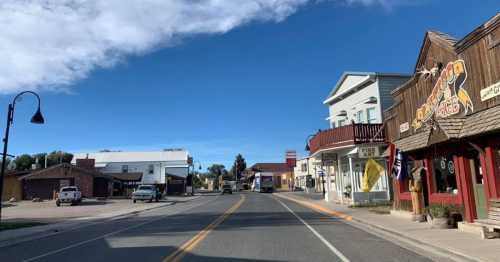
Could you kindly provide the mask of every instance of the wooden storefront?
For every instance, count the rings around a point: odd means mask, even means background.
[[[407,82],[392,92],[396,104],[384,112],[386,137],[392,143],[408,155],[413,165],[425,166],[425,201],[427,205],[438,204],[454,205],[461,209],[466,221],[471,222],[479,218],[484,218],[487,214],[489,200],[500,198],[500,14],[498,14],[459,41],[445,34],[437,32],[426,33],[415,68],[414,76]],[[395,181],[394,187],[396,204],[400,208],[408,207],[411,198],[406,181]]]

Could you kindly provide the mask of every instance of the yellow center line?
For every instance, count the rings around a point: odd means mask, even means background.
[[[180,261],[185,255],[196,247],[199,243],[205,239],[208,234],[226,219],[242,205],[246,198],[245,195],[240,195],[240,200],[236,203],[223,214],[202,230],[192,238],[179,247],[176,251],[164,259],[163,258],[163,262],[173,262]]]
[[[345,220],[350,221],[352,220],[352,216],[344,213],[327,208],[320,205],[297,199],[296,198],[278,194],[272,194],[275,196],[289,200],[297,203],[301,205],[320,212],[321,213],[340,218]]]

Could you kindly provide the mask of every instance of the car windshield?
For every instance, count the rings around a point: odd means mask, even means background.
[[[138,190],[153,190],[153,187],[151,186],[140,186],[139,185]]]
[[[65,192],[76,191],[76,188],[64,188],[63,187],[62,192]]]

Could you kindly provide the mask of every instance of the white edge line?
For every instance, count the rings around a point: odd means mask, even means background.
[[[115,231],[106,234],[90,239],[80,242],[55,250],[46,253],[33,257],[23,260],[23,262],[27,262],[36,260],[45,257],[73,248],[92,242],[101,239],[126,231],[132,229],[137,228],[141,226],[155,222],[167,218],[165,217],[159,217],[161,218],[146,221],[132,226]],[[170,214],[166,217],[173,215],[189,210],[202,205],[204,202],[197,204]],[[209,202],[211,201],[206,201]]]
[[[319,233],[311,226],[306,222],[292,210],[285,204],[281,201],[279,199],[275,199],[301,222],[319,239],[338,257],[344,262],[349,262],[351,261],[347,258],[337,249]]]

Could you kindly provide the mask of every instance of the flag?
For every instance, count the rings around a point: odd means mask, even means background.
[[[383,174],[384,172],[384,168],[374,160],[370,158],[367,162],[365,168],[365,170],[363,178],[363,183],[362,188],[364,192],[369,192],[378,180]]]
[[[392,168],[391,173],[393,177],[400,181],[404,179],[407,175],[407,165],[406,156],[401,150],[396,148],[395,153],[394,160],[392,164]]]

